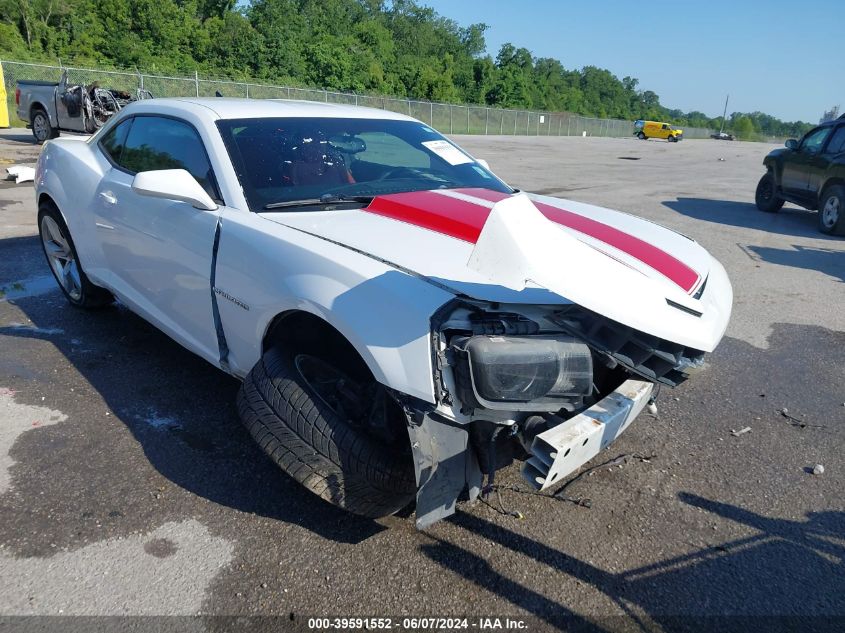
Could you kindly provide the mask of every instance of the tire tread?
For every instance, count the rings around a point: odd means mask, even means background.
[[[262,449],[285,472],[317,496],[355,514],[373,518],[390,515],[400,510],[413,500],[416,488],[412,464],[407,454],[376,443],[351,427],[305,386],[288,355],[277,349],[270,349],[246,377],[238,393],[237,404],[241,420]]]

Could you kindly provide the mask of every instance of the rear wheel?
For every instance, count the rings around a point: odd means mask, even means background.
[[[48,140],[58,136],[58,130],[52,127],[47,114],[42,108],[37,108],[33,110],[31,125],[33,135],[37,143],[41,144]]]
[[[840,235],[845,234],[845,187],[838,185],[827,187],[821,196],[818,215],[820,231],[827,234],[831,234]]]
[[[755,202],[758,209],[765,212],[772,213],[778,212],[782,207],[785,201],[778,195],[775,178],[770,170],[762,177],[758,183],[755,194]]]
[[[93,284],[86,276],[79,262],[78,255],[68,229],[61,215],[53,204],[45,202],[39,206],[38,223],[43,251],[53,275],[66,298],[73,306],[89,309],[100,308],[113,302],[114,298],[108,291]]]
[[[380,385],[371,379],[367,382],[352,378],[336,365],[343,364],[318,351],[271,348],[247,375],[238,394],[238,408],[241,419],[255,440],[279,467],[310,491],[336,506],[358,515],[376,518],[396,513],[412,501],[416,492],[416,483],[409,443],[402,412]]]

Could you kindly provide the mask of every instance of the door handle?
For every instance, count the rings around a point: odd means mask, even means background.
[[[110,205],[113,205],[117,203],[117,199],[112,192],[108,191],[98,193],[99,197],[105,202]]]

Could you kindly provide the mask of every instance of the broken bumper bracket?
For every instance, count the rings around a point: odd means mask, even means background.
[[[614,441],[639,414],[648,402],[654,387],[653,383],[639,380],[627,380],[613,392],[592,407],[535,437],[531,447],[531,456],[522,467],[522,475],[535,489],[543,490],[561,482],[564,477],[578,469]]]

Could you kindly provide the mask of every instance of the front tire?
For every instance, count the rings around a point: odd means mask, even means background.
[[[408,442],[402,445],[391,445],[372,436],[352,424],[348,416],[339,414],[305,379],[298,362],[303,356],[272,347],[246,376],[238,395],[238,409],[240,417],[254,439],[279,467],[310,491],[336,506],[358,515],[371,518],[384,517],[398,512],[413,500],[416,492],[416,482]]]
[[[782,208],[784,201],[778,194],[774,175],[770,171],[763,175],[758,183],[755,194],[755,202],[758,209],[764,212],[771,213],[777,212]]]
[[[639,132],[637,135],[638,139],[643,140],[647,140],[647,138],[643,132]]]
[[[49,202],[44,202],[39,205],[38,222],[42,248],[51,271],[64,295],[72,306],[88,309],[100,308],[113,302],[114,298],[107,290],[93,284],[88,278],[81,266],[76,249],[67,226],[57,208]]]
[[[836,235],[841,235],[845,234],[845,187],[838,185],[828,186],[823,192],[820,201],[818,214],[819,228],[822,233]]]

